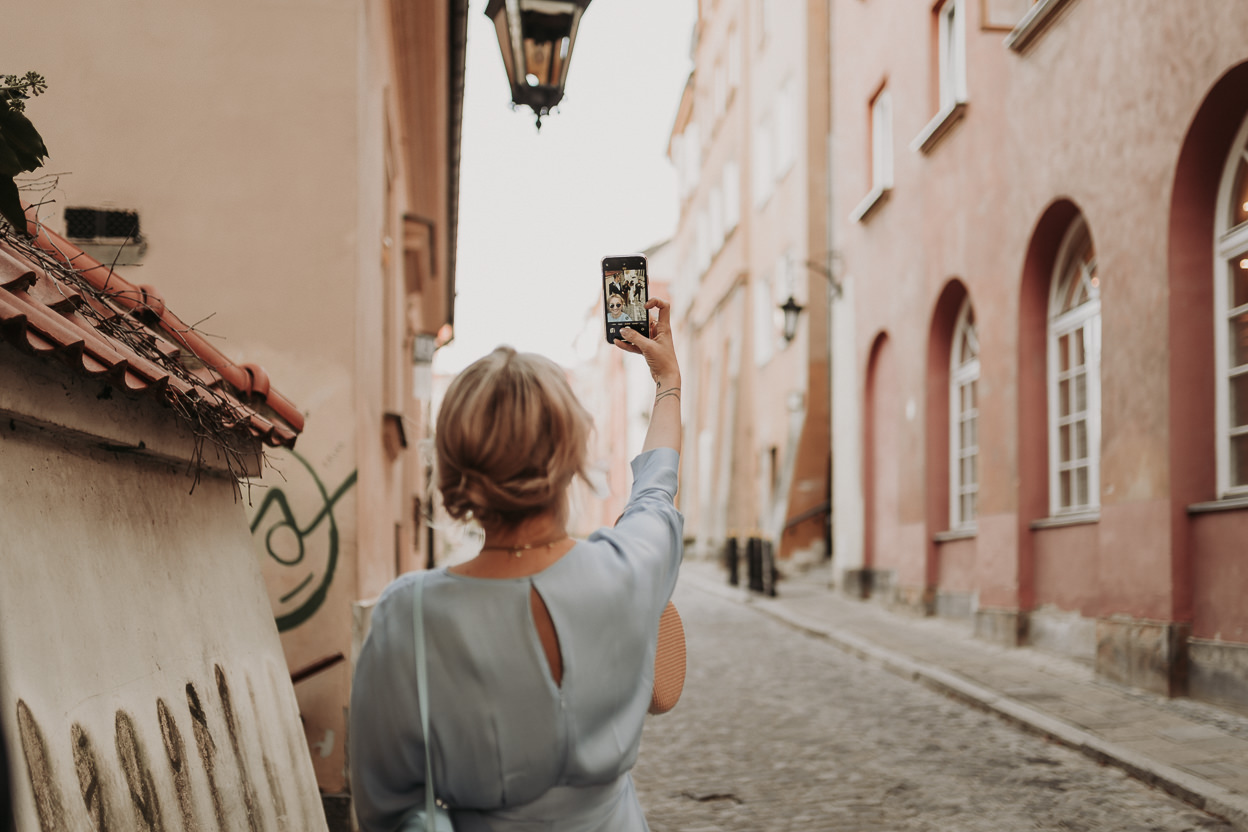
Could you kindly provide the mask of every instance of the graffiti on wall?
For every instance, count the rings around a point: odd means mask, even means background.
[[[68,749],[79,790],[78,797],[64,795],[57,772],[64,747],[53,744],[28,703],[17,700],[17,726],[34,800],[35,812],[41,832],[83,827],[75,818],[85,817],[92,830],[140,830],[144,832],[237,828],[241,820],[249,832],[267,831],[273,818],[278,831],[308,829],[307,793],[298,795],[302,823],[289,815],[286,791],[300,785],[282,781],[270,752],[285,744],[285,759],[281,761],[292,773],[301,770],[299,739],[287,735],[283,744],[261,743],[261,760],[265,773],[263,785],[251,773],[242,741],[247,732],[265,734],[250,677],[247,681],[251,710],[239,713],[223,669],[215,665],[215,688],[206,685],[203,696],[192,681],[185,685],[185,710],[158,696],[155,709],[163,753],[149,754],[134,716],[124,708],[116,711],[113,741],[116,756],[107,754],[81,723],[75,722],[68,728]],[[204,776],[213,813],[206,817],[196,810],[191,765],[196,759]],[[229,748],[223,756],[210,723],[224,722]],[[193,757],[174,711],[181,711],[183,726],[189,722]],[[220,718],[211,718],[205,703],[211,702],[214,692]],[[159,784],[172,782],[172,794]],[[158,773],[167,764],[168,780]]]
[[[284,569],[296,570],[294,585],[278,597],[276,619],[279,631],[284,632],[293,629],[308,620],[324,603],[333,580],[340,553],[340,531],[334,511],[337,503],[356,484],[357,472],[353,470],[331,493],[314,468],[303,456],[291,450],[289,454],[302,466],[301,480],[305,474],[315,487],[315,498],[310,506],[299,508],[307,522],[300,524],[286,489],[274,487],[268,490],[251,522],[252,537],[261,534],[266,554]]]

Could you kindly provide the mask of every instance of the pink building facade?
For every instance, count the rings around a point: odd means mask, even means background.
[[[817,561],[827,554],[825,535],[829,508],[829,447],[827,305],[829,295],[827,230],[829,77],[827,0],[700,0],[693,46],[694,70],[686,84],[668,148],[677,173],[680,216],[670,247],[676,267],[672,290],[682,368],[685,435],[679,500],[692,556],[716,556],[730,539],[764,539],[789,563]],[[785,334],[780,308],[788,301],[802,309],[795,329]]]
[[[1107,679],[1248,709],[1248,288],[1248,8],[1237,3],[946,0],[935,5],[897,0],[832,0],[833,245],[841,257],[843,294],[832,310],[835,563],[842,587],[931,613],[974,617],[979,634],[1011,644],[1030,644],[1088,660]]]

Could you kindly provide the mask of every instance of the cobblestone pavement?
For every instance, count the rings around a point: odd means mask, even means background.
[[[733,602],[682,585],[675,596],[687,629],[689,668],[683,699],[671,714],[649,718],[634,779],[653,832],[733,832],[749,830],[808,832],[1012,832],[1016,830],[1111,830],[1115,832],[1230,832],[1230,826],[1120,772],[866,663]]]

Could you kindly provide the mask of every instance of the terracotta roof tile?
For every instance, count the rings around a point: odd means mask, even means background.
[[[83,374],[108,378],[112,384],[135,393],[155,394],[172,403],[179,398],[190,408],[211,408],[224,429],[243,430],[272,446],[292,447],[305,420],[291,401],[272,388],[268,374],[256,364],[237,365],[169,310],[159,292],[149,285],[136,286],[32,219],[28,225],[31,248],[16,238],[0,237],[0,337],[29,353],[55,355]],[[174,411],[185,417],[183,407]]]

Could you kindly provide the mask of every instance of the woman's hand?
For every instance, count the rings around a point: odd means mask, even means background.
[[[615,345],[624,350],[643,355],[654,379],[660,390],[680,386],[680,372],[673,342],[670,321],[670,304],[666,301],[654,297],[644,305],[647,310],[658,309],[657,319],[651,317],[649,338],[627,326],[621,330],[621,339],[615,339]]]

